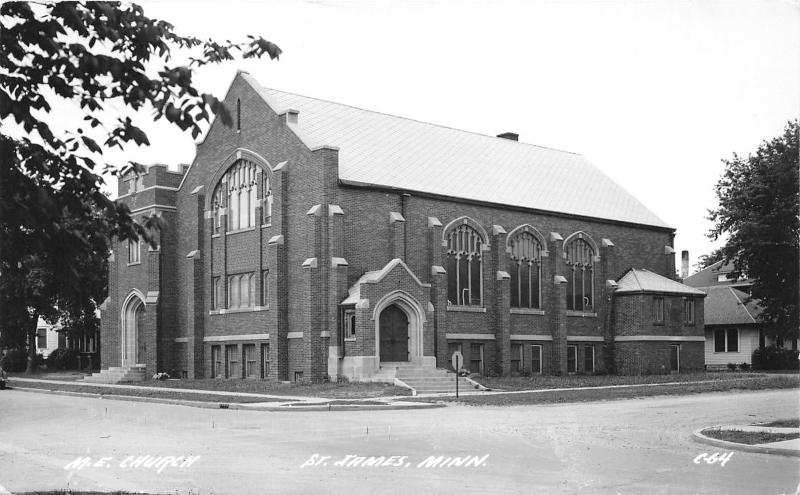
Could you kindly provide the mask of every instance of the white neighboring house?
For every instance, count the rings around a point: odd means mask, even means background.
[[[759,348],[761,336],[760,326],[757,322],[757,317],[760,312],[757,301],[750,298],[748,294],[730,286],[716,286],[703,288],[707,295],[704,302],[705,320],[705,363],[707,369],[724,368],[730,363],[739,365],[743,363],[752,364],[752,354],[755,349]]]
[[[41,354],[46,359],[52,351],[65,344],[65,336],[57,331],[61,328],[60,324],[51,325],[40,318],[37,325],[36,346],[37,354]]]
[[[752,353],[756,348],[774,345],[797,349],[797,340],[785,343],[766,336],[757,320],[761,310],[758,299],[751,299],[749,294],[752,284],[752,280],[737,274],[732,263],[725,264],[719,261],[692,275],[684,280],[684,284],[697,288],[707,293],[704,303],[705,342],[705,364],[707,369],[725,369],[729,363],[738,364],[752,364]]]

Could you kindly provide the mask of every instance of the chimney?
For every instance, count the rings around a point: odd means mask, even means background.
[[[505,133],[498,134],[497,137],[514,141],[518,141],[519,136],[517,133],[507,132],[503,132]]]
[[[685,280],[689,274],[689,250],[683,250],[681,256],[681,278]]]

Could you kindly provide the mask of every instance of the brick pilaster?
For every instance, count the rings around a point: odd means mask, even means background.
[[[394,258],[404,259],[404,247],[405,225],[406,221],[402,214],[397,212],[389,212],[389,235],[390,259],[396,259]]]
[[[563,237],[557,233],[551,232],[549,238],[549,255],[547,259],[552,277],[543,282],[550,284],[550,296],[546,310],[549,316],[548,321],[552,338],[551,373],[558,375],[567,373],[567,344],[566,340],[567,330],[566,297],[566,280],[560,273],[563,262]]]
[[[496,359],[496,372],[502,375],[508,375],[510,371],[510,276],[507,271],[507,261],[506,243],[507,233],[501,225],[492,225],[491,271],[494,276],[491,282],[495,284],[494,300],[487,302],[492,313],[490,317],[494,324]]]
[[[428,217],[427,222],[426,251],[428,268],[423,275],[431,285],[430,292],[430,302],[434,308],[433,321],[428,323],[428,327],[433,331],[434,351],[438,367],[446,367],[447,357],[446,320],[447,292],[445,271],[442,265],[443,261],[442,252],[442,225],[437,217]]]
[[[615,288],[615,283],[613,279],[616,272],[616,251],[614,243],[609,239],[605,238],[601,240],[600,255],[600,278],[599,282],[600,294],[599,304],[595,304],[598,315],[598,318],[602,325],[603,336],[604,340],[603,347],[603,360],[606,371],[613,372],[614,368],[614,330],[611,323],[611,313],[613,310],[613,292]]]

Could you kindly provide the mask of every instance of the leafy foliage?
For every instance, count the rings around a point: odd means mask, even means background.
[[[78,350],[59,347],[51,352],[47,359],[47,364],[48,370],[77,369],[78,363]]]
[[[753,369],[766,370],[797,370],[799,362],[798,359],[798,351],[772,345],[762,348],[754,349],[752,356],[752,365]]]
[[[695,264],[695,268],[699,271],[709,267],[715,263],[724,259],[723,251],[721,247],[713,251],[709,254],[705,254],[700,256],[697,263]]]
[[[798,173],[798,135],[800,125],[797,120],[787,123],[783,135],[761,145],[756,152],[745,159],[734,154],[733,159],[725,160],[726,171],[715,187],[720,206],[710,212],[710,220],[715,223],[709,237],[716,239],[727,234],[728,240],[722,251],[725,260],[734,262],[736,270],[754,280],[751,295],[760,301],[763,310],[760,317],[769,335],[793,338],[798,337],[798,296],[800,289],[800,223],[798,216],[800,189]]]
[[[215,96],[198,92],[193,83],[193,67],[235,59],[234,55],[277,58],[282,51],[271,42],[251,36],[244,43],[206,41],[177,34],[169,23],[147,17],[140,6],[108,2],[61,2],[46,4],[9,1],[0,5],[0,118],[5,128],[19,129],[17,139],[4,130],[0,137],[0,324],[4,345],[27,343],[32,358],[36,323],[40,315],[51,322],[64,318],[89,322],[106,290],[106,259],[114,239],[143,238],[155,248],[162,223],[157,215],[136,223],[126,205],[112,201],[101,191],[101,173],[127,171],[140,174],[143,166],[132,162],[123,168],[103,161],[103,153],[107,148],[149,144],[148,136],[125,113],[151,108],[155,119],[164,119],[196,138],[214,113],[225,125],[233,125],[230,114]],[[83,120],[60,130],[51,127],[53,105],[72,101],[83,113]],[[189,66],[171,65],[173,52],[189,56]],[[113,115],[114,108],[123,115]]]

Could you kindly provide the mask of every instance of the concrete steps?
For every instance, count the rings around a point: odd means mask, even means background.
[[[455,392],[456,381],[456,375],[443,369],[415,367],[398,367],[396,378],[412,388],[415,394],[428,393]],[[463,386],[467,384],[462,381]]]
[[[108,384],[139,382],[146,380],[146,372],[145,365],[141,364],[121,367],[111,367],[104,369],[99,373],[95,373],[84,378],[84,382],[97,383],[110,383]]]

